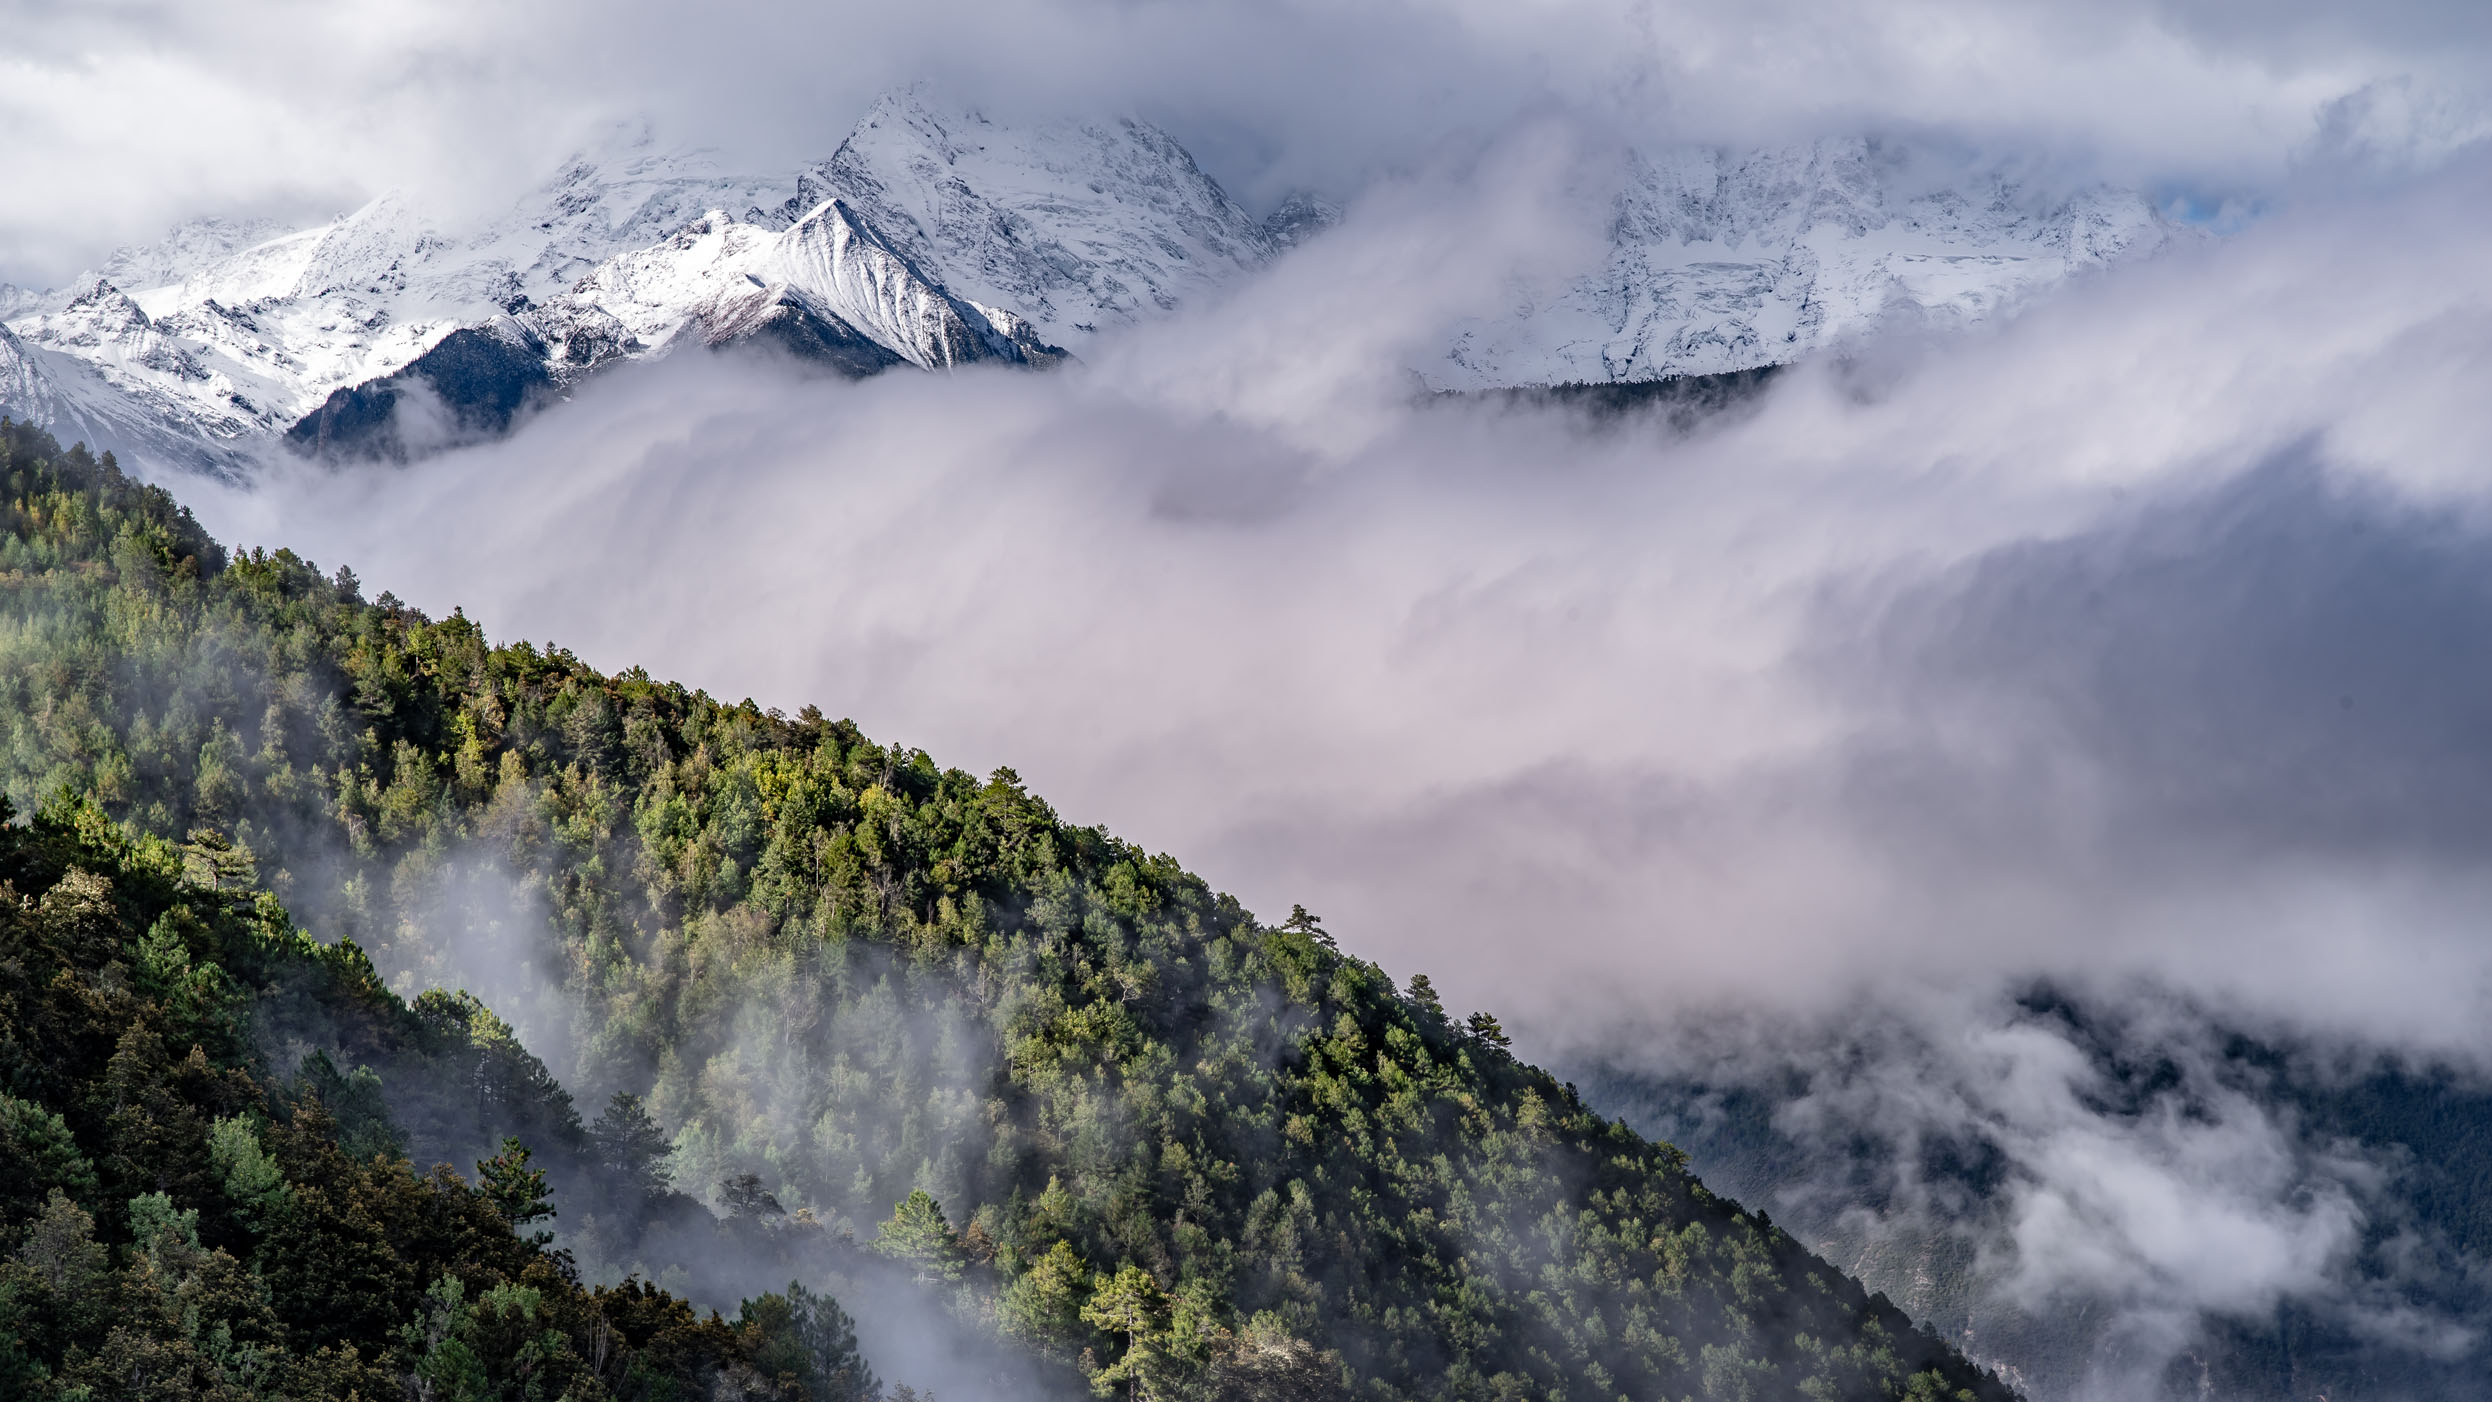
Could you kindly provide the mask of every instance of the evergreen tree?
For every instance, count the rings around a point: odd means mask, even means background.
[[[892,1216],[880,1226],[875,1246],[882,1254],[909,1264],[919,1280],[958,1280],[962,1269],[958,1240],[938,1201],[922,1190],[915,1190],[896,1205]]]
[[[1149,1273],[1129,1263],[1099,1285],[1081,1311],[1083,1321],[1120,1339],[1120,1353],[1114,1362],[1094,1375],[1094,1383],[1103,1396],[1121,1385],[1130,1399],[1159,1398],[1171,1369],[1163,1344],[1170,1301]]]
[[[810,1291],[798,1282],[791,1282],[784,1295],[772,1294],[741,1302],[738,1328],[748,1336],[755,1365],[765,1373],[798,1384],[808,1402],[870,1402],[880,1396],[880,1387],[857,1345],[853,1321],[831,1296]]]
[[[640,1198],[644,1203],[665,1196],[671,1190],[671,1172],[666,1163],[672,1144],[648,1112],[640,1096],[617,1092],[589,1131],[601,1167],[605,1170],[608,1182]]]
[[[478,1188],[497,1213],[516,1231],[523,1230],[523,1239],[540,1248],[551,1243],[551,1231],[524,1232],[530,1224],[557,1216],[547,1189],[545,1170],[530,1166],[531,1151],[515,1137],[504,1137],[498,1154],[477,1163]]]

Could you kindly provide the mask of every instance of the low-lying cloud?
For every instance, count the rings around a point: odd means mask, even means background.
[[[2393,940],[2473,909],[2468,836],[2487,816],[2467,764],[2483,754],[2482,668],[2462,647],[2492,600],[2467,568],[2483,532],[2475,446],[2492,437],[2492,405],[2469,391],[2492,352],[2471,171],[2382,204],[2313,214],[2093,279],[2009,324],[1789,373],[1753,403],[1684,435],[1481,401],[1424,403],[1394,365],[1444,310],[1491,297],[1511,265],[1439,230],[1418,200],[1312,247],[1230,301],[1144,330],[1070,372],[804,382],[693,355],[601,379],[511,440],[396,470],[283,471],[254,493],[200,498],[218,530],[341,563],[423,605],[779,705],[817,702],[970,768],[1010,762],[1073,813],[1168,847],[1264,906],[1306,898],[1396,965],[1447,950],[1447,980],[1528,1005],[1537,970],[1562,990],[1615,958],[1671,949],[1686,993],[1776,995],[1800,957],[1822,974],[1869,978],[1901,950],[1967,968],[2025,971],[2088,927],[2082,963],[2117,954],[2179,978],[2210,943],[2237,953],[2297,936],[2222,913],[2336,891],[2338,915],[2393,898]],[[2469,1035],[2444,974],[2383,965],[2374,977],[2441,1011],[2392,1019],[2402,1036]],[[1362,291],[1400,268],[1400,291],[1443,289],[1417,313]],[[1538,245],[1546,228],[1467,222],[1514,248]],[[2155,897],[2124,914],[2115,888]]]
[[[2199,1007],[2148,984],[2079,1005],[2037,986],[2011,993],[1936,982],[1916,994],[1813,1020],[1699,1016],[1579,1068],[1592,1092],[1692,1149],[1714,1185],[1770,1210],[1790,1229],[2041,1398],[2271,1397],[2302,1364],[2352,1346],[2376,1349],[2353,1396],[2459,1396],[2486,1329],[2479,1272],[2412,1197],[2431,1172],[2394,1149],[2358,1142],[2332,1123],[2328,1075],[2248,1046]],[[2328,1391],[2325,1375],[2295,1377],[2294,1396]]]
[[[2492,746],[2486,636],[2492,283],[2480,163],[2275,216],[2232,238],[2089,276],[2010,321],[1801,366],[1695,430],[1498,401],[1427,399],[1398,368],[1445,317],[1495,302],[1540,251],[1592,236],[1547,135],[1373,194],[1344,225],[1228,298],[1135,332],[1067,371],[819,382],[699,354],[622,369],[502,442],[395,469],[281,469],[248,494],[186,489],[221,536],[294,548],[440,613],[461,604],[498,637],[556,638],[585,656],[792,708],[810,702],[973,771],[1009,763],[1068,815],[1170,852],[1266,914],[1306,903],[1354,950],[1508,1018],[1536,1054],[1671,1056],[1670,1026],[1736,1012],[1788,1057],[1886,1020],[1845,1094],[1930,1126],[1974,1125],[2028,1177],[1976,1245],[2001,1254],[1985,1279],[2024,1303],[2070,1289],[2136,1312],[2140,1357],[2177,1347],[2196,1316],[2346,1292],[2391,1166],[2311,1137],[2220,1077],[2165,1105],[2105,1111],[2051,1030],[2001,1008],[2038,979],[2123,1010],[2174,1005],[2242,1029],[2482,1069],[2492,887],[2480,858]],[[2443,1348],[2456,1325],[2373,1304],[2365,1326]]]

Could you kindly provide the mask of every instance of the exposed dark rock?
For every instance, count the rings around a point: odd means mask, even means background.
[[[1530,386],[1472,391],[1442,391],[1433,396],[1441,400],[1474,400],[1521,406],[1563,406],[1579,409],[1595,420],[1604,422],[1658,414],[1675,430],[1686,433],[1708,417],[1748,404],[1763,392],[1783,366],[1766,366],[1721,374],[1677,376],[1651,380]]]
[[[1299,191],[1287,197],[1262,222],[1260,230],[1276,251],[1292,248],[1339,223],[1343,213],[1339,206],[1320,196]]]
[[[862,378],[908,363],[897,353],[866,336],[834,312],[814,306],[800,294],[783,287],[764,291],[713,309],[696,320],[701,341],[711,349],[752,348],[778,353],[802,362],[824,366],[850,379]]]
[[[328,458],[404,458],[415,451],[504,434],[518,417],[552,389],[555,383],[545,364],[545,349],[533,335],[511,323],[497,322],[484,327],[462,328],[392,375],[338,390],[286,432],[289,446]]]

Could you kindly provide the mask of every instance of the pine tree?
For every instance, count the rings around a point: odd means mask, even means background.
[[[938,1202],[922,1189],[913,1191],[895,1207],[894,1215],[880,1226],[875,1248],[886,1255],[911,1264],[919,1280],[957,1280],[962,1272],[957,1239]]]
[[[1137,1265],[1127,1264],[1099,1287],[1081,1310],[1081,1319],[1099,1329],[1123,1336],[1125,1347],[1118,1361],[1094,1375],[1093,1384],[1104,1394],[1121,1382],[1129,1399],[1157,1396],[1165,1364],[1160,1336],[1165,1327],[1169,1300],[1152,1276]]]
[[[879,1385],[859,1348],[852,1319],[830,1294],[810,1292],[799,1282],[791,1281],[784,1295],[768,1295],[742,1302],[737,1325],[749,1338],[755,1365],[768,1376],[795,1379],[809,1402],[870,1402],[881,1394]]]
[[[1440,996],[1427,975],[1423,973],[1412,975],[1409,987],[1409,1000],[1430,1016],[1441,1020],[1446,1016]]]
[[[1472,1038],[1486,1045],[1501,1048],[1510,1047],[1510,1038],[1503,1031],[1498,1019],[1491,1014],[1482,1011],[1471,1014],[1467,1020],[1467,1027]]]
[[[671,1151],[671,1142],[650,1115],[639,1096],[618,1092],[589,1130],[599,1163],[611,1182],[637,1194],[645,1204],[670,1192],[672,1175],[665,1162]]]
[[[557,1215],[549,1196],[544,1170],[530,1167],[530,1151],[515,1137],[504,1137],[499,1155],[477,1162],[478,1187],[506,1222],[517,1231],[536,1221],[552,1219]],[[541,1230],[532,1233],[522,1232],[522,1239],[540,1248],[552,1242],[552,1232]]]

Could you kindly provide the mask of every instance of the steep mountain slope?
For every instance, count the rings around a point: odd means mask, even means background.
[[[431,1148],[469,1147],[482,1120],[568,1110],[482,1010],[439,993],[411,1008],[384,989],[357,948],[310,940],[251,878],[249,859],[209,837],[183,845],[128,835],[84,798],[67,798],[25,824],[0,804],[0,1085],[0,1395],[32,1402],[175,1398],[241,1402],[388,1397],[724,1398],[747,1402],[860,1402],[871,1386],[837,1305],[798,1290],[749,1302],[737,1328],[638,1282],[593,1290],[527,1226],[547,1216],[543,1176],[513,1143],[477,1163],[474,1183],[443,1166],[419,1177],[365,1070],[342,1075],[324,1053],[301,1054],[305,1035],[389,1067]],[[16,566],[62,565],[80,540],[112,539],[121,570],[177,592],[219,572],[223,553],[161,494],[137,489],[109,467],[0,422],[0,464],[14,483],[5,542]]]
[[[524,645],[493,648],[464,617],[434,621],[284,553],[233,559],[148,545],[180,524],[169,499],[20,431],[9,437],[14,498],[1,546],[14,625],[0,659],[6,791],[84,791],[113,816],[152,833],[223,828],[235,868],[258,873],[319,931],[353,935],[403,985],[489,982],[521,1026],[572,1044],[560,1067],[581,1090],[636,1093],[674,1134],[663,1165],[755,1242],[872,1240],[944,1318],[1013,1337],[1060,1368],[1139,1395],[1232,1398],[2006,1398],[2006,1390],[1772,1227],[1689,1178],[1678,1154],[1586,1111],[1571,1089],[1510,1057],[1493,1017],[1449,1018],[1421,979],[1407,988],[1340,950],[1309,915],[1267,926],[1165,858],[1063,820],[1003,770],[982,782],[808,712],[795,720]],[[635,1263],[666,1270],[671,1238],[630,1215],[565,1238],[591,1274]],[[618,1110],[608,1142],[655,1140]],[[383,1064],[383,1093],[423,1095]],[[477,1115],[512,1099],[478,1092]]]
[[[393,194],[326,225],[250,242],[264,228],[199,222],[150,249],[126,250],[73,294],[41,297],[9,323],[28,344],[86,362],[134,407],[121,413],[59,418],[61,397],[0,399],[0,408],[67,431],[109,423],[99,444],[141,450],[127,423],[160,419],[189,432],[147,436],[145,455],[189,467],[219,465],[322,413],[296,440],[333,444],[359,403],[401,399],[410,366],[454,332],[509,317],[544,347],[546,378],[559,382],[617,358],[661,352],[683,335],[710,346],[755,338],[854,375],[902,363],[938,369],[981,360],[1043,365],[1062,358],[1040,321],[1011,305],[1026,290],[1042,316],[1073,325],[1115,324],[1213,286],[1265,256],[1261,233],[1165,135],[1138,123],[1067,124],[1003,134],[914,90],[882,101],[828,161],[778,179],[725,174],[706,153],[659,152],[642,140],[578,158],[500,217],[472,231],[442,231]],[[946,130],[992,134],[999,148],[924,144]],[[932,181],[933,161],[959,165],[990,188]],[[886,228],[856,212],[870,203]]]
[[[0,399],[0,408],[73,437],[99,422],[98,444],[178,466],[226,469],[299,421],[336,390],[397,373],[453,332],[555,295],[605,259],[655,241],[710,208],[756,209],[784,201],[791,184],[722,173],[705,153],[657,153],[643,140],[618,139],[597,154],[578,157],[498,219],[461,234],[444,233],[398,195],[388,194],[328,224],[284,233],[261,223],[195,222],[153,247],[124,250],[73,291],[23,302],[8,323],[26,344],[90,366],[114,394],[83,396],[85,419],[28,400]],[[128,400],[126,408],[105,409],[104,398]]]
[[[804,173],[786,212],[793,216],[827,199],[842,199],[856,216],[959,296],[1016,314],[1046,340],[1076,348],[1096,334],[1155,315],[1220,288],[1260,266],[1275,251],[1270,237],[1164,132],[1131,118],[1053,123],[1028,129],[1004,128],[972,110],[945,107],[920,87],[881,99],[830,159]]]
[[[235,434],[217,431],[227,420],[203,422],[192,405],[142,380],[111,378],[99,365],[65,352],[23,340],[5,324],[0,324],[0,410],[53,429],[65,440],[120,446],[139,460],[178,464],[213,475],[235,476],[247,469],[248,461]]]
[[[258,1048],[312,1019],[332,1034],[431,1070],[451,1085],[478,1047],[454,1022],[441,1028],[385,992],[353,946],[319,946],[292,928],[273,899],[225,884],[221,850],[126,837],[91,807],[62,807],[22,824],[0,803],[0,880],[15,898],[0,909],[0,1395],[29,1402],[186,1398],[210,1402],[319,1402],[341,1398],[547,1396],[655,1399],[691,1395],[756,1402],[859,1396],[819,1384],[869,1378],[836,1304],[800,1290],[747,1302],[738,1329],[643,1284],[584,1289],[564,1259],[518,1229],[541,1217],[543,1179],[514,1148],[479,1163],[473,1184],[443,1167],[420,1177],[389,1141],[390,1129],[319,1056],[292,1073]]]
[[[830,198],[781,231],[714,213],[698,218],[660,244],[615,257],[526,320],[550,342],[560,343],[565,366],[587,367],[612,356],[665,345],[691,325],[713,341],[755,302],[800,307],[834,334],[884,348],[901,361],[935,370],[992,358],[1020,362],[1049,354],[1034,344],[1027,354],[1006,329],[932,280],[856,218],[843,201]]]

